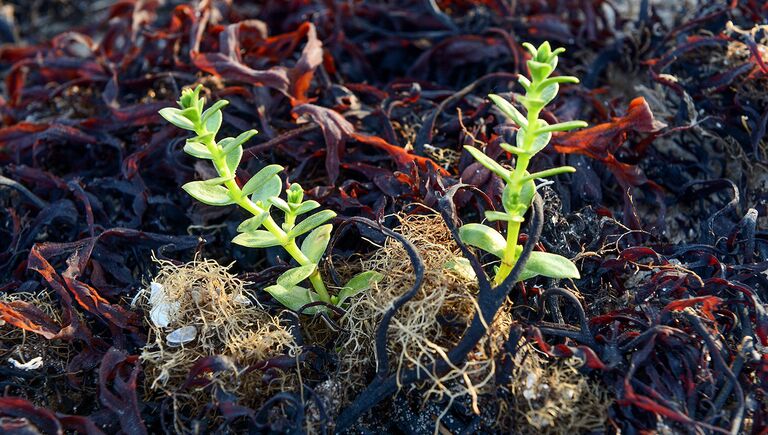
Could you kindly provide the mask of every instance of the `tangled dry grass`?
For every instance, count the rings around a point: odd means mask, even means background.
[[[142,291],[135,300],[146,312],[150,335],[141,356],[147,375],[147,391],[151,394],[160,391],[173,398],[175,408],[199,408],[211,402],[211,388],[192,390],[182,388],[193,365],[204,357],[222,355],[230,358],[234,363],[232,370],[209,377],[210,383],[227,392],[236,394],[247,406],[257,407],[266,398],[276,391],[288,391],[296,387],[297,374],[285,372],[273,377],[269,384],[265,384],[259,370],[247,371],[248,367],[256,365],[270,358],[286,354],[295,356],[298,351],[289,332],[278,321],[259,306],[254,298],[247,297],[246,283],[229,273],[228,268],[212,260],[197,260],[181,265],[159,260],[160,268],[152,282],[162,294],[151,295],[149,290]],[[166,327],[158,326],[149,316],[160,300],[173,303],[173,309],[168,312],[168,323]],[[180,344],[169,341],[169,336],[180,329],[194,327],[196,332],[193,340]]]
[[[611,399],[605,387],[593,381],[578,371],[581,361],[574,359],[552,361],[537,351],[528,343],[522,345],[516,356],[510,383],[505,386],[511,394],[511,400],[506,401],[509,410],[504,417],[502,425],[506,427],[516,427],[521,434],[552,434],[587,433],[604,429],[607,419],[607,412]]]

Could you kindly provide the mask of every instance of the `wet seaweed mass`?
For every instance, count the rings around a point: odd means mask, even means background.
[[[260,2],[149,0],[2,0],[0,6],[0,414],[1,433],[408,433],[766,433],[768,426],[768,168],[768,7],[759,1],[547,0],[265,0]],[[211,207],[193,200],[180,186],[217,176],[210,165],[183,152],[188,135],[157,114],[198,84],[208,103],[228,99],[221,135],[259,130],[245,145],[235,179],[240,186],[268,165],[282,165],[281,181],[305,187],[304,198],[334,212],[334,232],[319,270],[334,293],[361,270],[379,273],[382,279],[344,304],[287,309],[265,290],[296,264],[276,246],[256,251],[231,242],[248,214],[236,207]],[[577,168],[540,184],[521,228],[519,261],[502,283],[489,279],[495,258],[465,245],[458,234],[463,223],[483,221],[484,212],[501,208],[503,182],[465,150],[470,145],[509,168],[518,129],[487,96],[494,93],[516,104],[523,98],[517,76],[529,74],[524,42],[564,47],[557,74],[579,77],[580,84],[561,84],[558,97],[539,116],[548,123],[584,119],[588,127],[552,135],[551,143],[531,161],[530,172],[565,165]],[[540,276],[517,282],[525,262],[536,252],[554,252],[575,262],[580,278],[557,280]],[[445,268],[459,256],[468,259],[469,270]]]

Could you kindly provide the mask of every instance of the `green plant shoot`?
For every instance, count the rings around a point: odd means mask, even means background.
[[[515,106],[498,95],[490,94],[490,98],[501,111],[518,126],[515,145],[501,144],[503,149],[516,156],[516,161],[513,169],[507,169],[473,146],[466,146],[467,151],[480,163],[502,179],[505,185],[502,196],[503,211],[487,211],[485,215],[489,221],[505,221],[507,226],[506,238],[493,228],[480,224],[472,223],[462,226],[459,231],[460,238],[466,244],[486,251],[499,258],[502,262],[496,269],[494,281],[497,286],[508,276],[523,249],[518,244],[518,237],[525,213],[530,208],[536,192],[535,180],[575,171],[574,167],[566,166],[558,167],[531,174],[527,170],[532,157],[546,147],[554,133],[588,126],[584,121],[570,121],[550,125],[540,117],[541,110],[557,96],[560,83],[578,83],[578,78],[570,76],[551,76],[557,65],[559,54],[565,51],[562,47],[552,51],[549,42],[545,42],[537,48],[527,42],[523,44],[533,57],[527,63],[530,73],[530,79],[520,74],[518,80],[526,92],[517,99],[527,112],[522,114]],[[579,272],[571,261],[559,255],[533,251],[520,276],[520,281],[539,275],[555,278],[579,278]]]
[[[249,130],[235,137],[227,137],[217,141],[216,136],[222,124],[223,116],[221,109],[229,103],[221,99],[205,110],[205,99],[200,97],[201,85],[192,90],[184,89],[178,103],[180,108],[168,107],[159,111],[160,115],[176,127],[194,132],[196,136],[186,140],[184,151],[194,157],[211,161],[218,175],[212,179],[186,183],[181,187],[191,196],[204,204],[216,206],[238,205],[253,215],[239,225],[233,242],[244,247],[261,248],[280,246],[299,264],[281,275],[275,284],[264,289],[280,303],[295,311],[310,303],[319,301],[339,306],[349,298],[367,289],[382,276],[375,271],[366,271],[350,279],[335,296],[330,294],[320,274],[319,265],[328,245],[333,226],[328,222],[337,215],[329,209],[309,214],[321,206],[314,200],[304,201],[304,192],[299,184],[293,183],[286,191],[286,199],[279,198],[284,185],[278,174],[284,169],[276,164],[265,166],[241,187],[236,180],[236,172],[243,154],[243,144],[256,134],[257,130]],[[325,310],[323,306],[312,306],[303,312],[312,314]],[[282,225],[273,218],[274,208],[282,212]],[[309,280],[312,290],[300,285]],[[298,241],[302,236],[303,240],[299,246]]]

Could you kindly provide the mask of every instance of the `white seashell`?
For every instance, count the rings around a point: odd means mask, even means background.
[[[532,373],[529,373],[526,379],[526,387],[523,393],[524,399],[531,400],[538,397],[535,387],[538,382],[538,379],[536,375]]]
[[[164,290],[164,286],[160,283],[152,282],[150,285],[150,296],[149,300],[150,304],[154,305],[160,302],[166,298]]]
[[[523,392],[524,399],[531,400],[538,396],[537,395],[533,389],[525,389]]]
[[[154,324],[158,327],[163,328],[168,327],[171,321],[171,315],[172,309],[171,304],[165,303],[160,303],[160,304],[153,306],[150,312],[150,318]]]
[[[234,301],[243,305],[251,305],[252,303],[250,299],[245,295],[241,293],[234,298]]]
[[[164,286],[162,284],[155,282],[151,282],[150,287],[151,297],[153,297],[158,293],[164,290]]]
[[[529,388],[533,388],[536,384],[538,380],[536,375],[533,373],[529,373],[526,379],[526,387]]]
[[[175,330],[166,336],[166,340],[169,346],[178,346],[189,342],[195,339],[197,331],[195,326],[190,325]]]
[[[177,301],[170,302],[163,285],[159,283],[153,282],[150,285],[150,297],[149,302],[152,307],[150,311],[150,318],[155,325],[162,328],[168,327],[175,318],[180,308],[180,303]]]
[[[150,285],[150,295],[149,299],[152,303],[152,299],[158,294],[161,293],[164,288],[163,285],[155,282],[151,282]],[[141,289],[135,294],[130,303],[130,307],[136,307],[138,300],[147,293],[147,289]]]
[[[25,363],[21,363],[13,358],[8,358],[9,362],[18,369],[27,370],[37,370],[43,366],[43,362],[42,357],[37,357],[32,359]]]

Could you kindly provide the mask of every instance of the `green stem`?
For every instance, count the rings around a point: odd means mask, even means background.
[[[308,278],[322,301],[327,303],[331,303],[331,298],[321,277],[319,272],[319,268],[316,268],[312,275]],[[290,255],[299,262],[299,264],[304,265],[313,264],[303,253],[296,244],[295,239],[291,238],[287,244],[283,246]]]
[[[509,221],[507,231],[507,245],[502,259],[502,263],[494,279],[495,285],[501,284],[511,271],[516,262],[516,256],[515,256],[520,227],[520,222]]]
[[[242,190],[235,180],[226,163],[226,156],[223,156],[214,140],[210,139],[204,144],[213,157],[212,161],[217,172],[221,177],[225,177],[227,180],[224,184],[228,189],[233,200],[240,206],[255,216],[260,215],[266,211],[249,199],[247,195],[243,195]],[[289,238],[287,234],[274,220],[271,216],[268,216],[263,223],[264,228],[277,238],[286,251],[302,266],[314,264],[299,248],[296,243],[295,238]],[[317,268],[309,278],[309,279],[315,290],[322,301],[327,303],[331,303],[331,298]],[[197,133],[201,136],[208,132],[202,131]]]
[[[521,223],[516,221],[508,221],[507,229],[506,246],[500,267],[494,279],[495,285],[500,285],[512,270],[517,261],[516,254]],[[523,184],[527,181],[525,176],[532,154],[518,154],[516,161],[515,168],[512,172],[511,177],[510,184],[513,191],[513,197],[518,198],[522,191]],[[540,110],[528,110],[527,117],[528,126],[525,130],[525,135],[523,139],[523,151],[529,151],[531,145],[534,141],[538,132],[538,119]],[[533,94],[537,90],[533,85],[529,93]],[[508,213],[513,210],[507,210]]]

